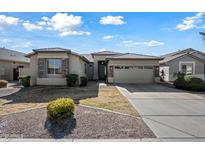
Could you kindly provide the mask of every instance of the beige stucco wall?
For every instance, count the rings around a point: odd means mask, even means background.
[[[20,69],[20,75],[27,75],[31,76],[31,83],[30,81],[31,86],[36,85],[36,80],[38,73],[38,67],[37,54],[33,55],[30,57],[30,66],[31,67],[27,68]]]
[[[68,54],[66,53],[38,53],[37,58],[67,58],[68,56]]]
[[[85,62],[79,57],[75,55],[71,55],[73,54],[69,55],[69,73],[72,74],[78,74],[79,77],[78,84],[80,84],[80,77],[82,76],[86,76],[85,70],[85,66],[86,62]]]
[[[17,66],[24,66],[24,68],[29,68],[29,63],[16,62],[8,61],[0,61],[0,79],[4,79],[9,81],[13,80],[13,68],[17,68]]]
[[[66,78],[37,78],[37,85],[66,85]]]

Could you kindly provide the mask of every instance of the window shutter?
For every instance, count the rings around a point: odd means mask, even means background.
[[[65,58],[67,59],[63,59],[62,62],[62,72],[63,76],[64,76],[69,73],[69,58]]]
[[[44,58],[39,58],[38,61],[38,76],[39,78],[43,78],[46,77],[46,59]]]

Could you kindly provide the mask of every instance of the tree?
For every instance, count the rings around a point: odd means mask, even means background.
[[[199,34],[203,36],[204,40],[205,38],[205,32],[199,32]]]

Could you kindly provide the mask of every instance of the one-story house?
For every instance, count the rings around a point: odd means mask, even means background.
[[[71,51],[70,49],[58,48],[43,48],[41,49],[33,49],[33,52],[26,55],[26,57],[30,58],[30,60],[31,64],[29,69],[28,70],[24,69],[22,71],[22,75],[30,75],[31,77],[31,85],[66,85],[66,75],[69,74],[75,74],[79,75],[78,84],[80,84],[80,77],[83,76],[87,76],[86,71],[87,73],[87,65],[89,61],[83,56]]]
[[[19,69],[22,68],[29,68],[30,63],[30,59],[25,57],[25,54],[21,52],[8,49],[4,48],[0,48],[0,79],[6,80],[9,81],[18,80],[19,74]]]
[[[191,75],[197,77],[198,77],[204,80],[205,78],[205,53],[196,50],[191,48],[187,48],[189,49],[182,50],[164,55],[160,56],[164,59],[159,62],[160,64],[160,75],[163,69],[164,75],[164,80],[167,81],[174,81],[176,78],[176,74],[179,72],[185,73],[187,75]]]
[[[31,85],[66,85],[66,74],[78,74],[79,78],[82,76],[86,76],[90,79],[99,80],[103,80],[109,83],[153,83],[159,81],[159,61],[163,59],[155,56],[144,55],[128,53],[124,54],[116,52],[106,51],[98,52],[90,54],[81,55],[71,51],[70,49],[58,48],[45,48],[41,49],[34,49],[32,53],[26,55],[26,57],[30,58],[31,64],[29,69],[22,69],[22,75],[31,75]],[[80,78],[77,83],[80,84]]]

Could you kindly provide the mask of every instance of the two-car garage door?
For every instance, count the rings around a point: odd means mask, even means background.
[[[114,83],[153,83],[154,77],[154,71],[152,66],[115,66],[114,69]]]

